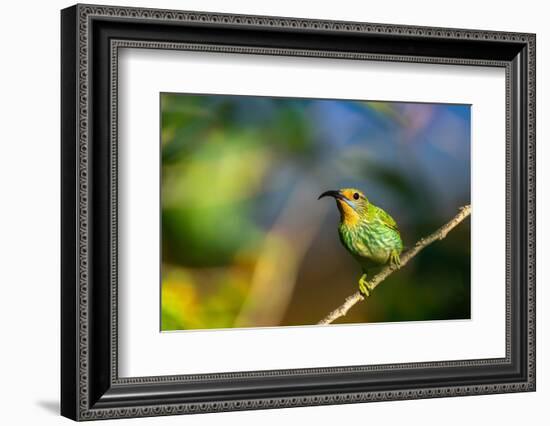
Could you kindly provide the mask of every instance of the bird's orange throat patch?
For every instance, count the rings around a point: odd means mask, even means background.
[[[343,200],[337,199],[338,208],[341,214],[341,220],[345,225],[350,226],[354,226],[358,223],[360,218],[358,213],[351,207],[345,202]]]

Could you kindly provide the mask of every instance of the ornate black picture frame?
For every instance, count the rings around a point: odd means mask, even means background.
[[[469,395],[535,390],[535,34],[343,22],[85,5],[76,5],[61,12],[62,82],[62,184],[62,305],[61,414],[75,420],[178,414]],[[419,363],[375,365],[174,376],[119,378],[117,362],[117,126],[117,56],[119,47],[190,50],[366,60],[502,67],[506,72],[507,205],[506,218],[506,354],[505,358]]]

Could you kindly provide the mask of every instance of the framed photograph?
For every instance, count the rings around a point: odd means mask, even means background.
[[[85,5],[77,5],[61,11],[62,85],[62,342],[61,413],[69,419],[84,420],[486,394],[535,390],[535,38],[534,34]]]

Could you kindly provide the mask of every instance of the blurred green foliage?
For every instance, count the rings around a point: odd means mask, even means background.
[[[337,236],[338,213],[335,206],[315,201],[321,191],[347,186],[361,188],[373,202],[388,211],[398,222],[406,246],[444,224],[470,197],[470,107],[456,105],[299,99],[162,93],[161,97],[162,330],[169,330],[314,324],[356,289],[360,269],[342,247]],[[374,292],[367,305],[356,306],[341,322],[366,322],[461,319],[470,317],[470,222],[464,222],[443,241],[430,246],[402,270],[392,276]]]

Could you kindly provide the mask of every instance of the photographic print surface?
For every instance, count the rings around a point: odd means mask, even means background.
[[[462,206],[470,204],[470,132],[471,110],[470,105],[396,102],[160,93],[161,130],[161,330],[182,330],[315,325],[358,289],[366,298],[333,324],[470,319],[470,222],[466,219],[441,240],[429,245],[399,270],[401,254],[449,221]],[[389,264],[397,269],[373,290],[368,281]]]

